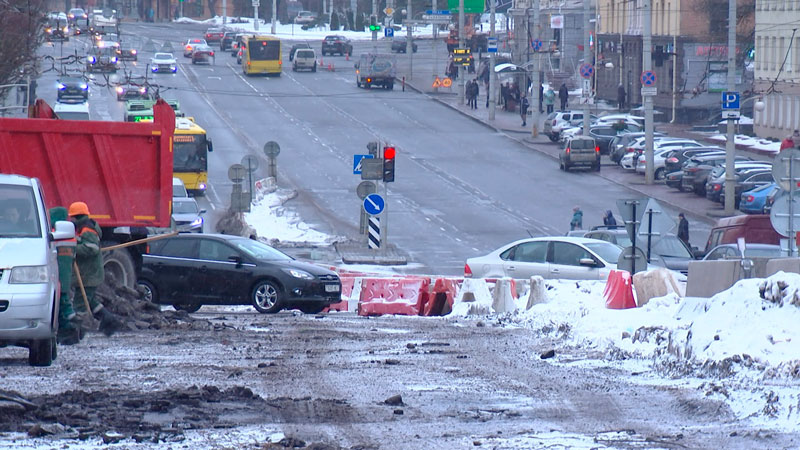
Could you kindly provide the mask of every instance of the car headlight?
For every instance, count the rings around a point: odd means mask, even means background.
[[[199,217],[192,222],[191,221],[190,227],[198,227],[202,225],[203,223],[203,218]]]
[[[139,89],[140,93],[145,94],[146,92],[146,87],[142,87]]]
[[[158,68],[157,66],[153,66],[151,69],[152,72],[157,72]]]
[[[25,284],[46,283],[48,280],[48,273],[47,266],[19,266],[12,269],[9,281],[10,284]]]
[[[111,60],[114,64],[115,63],[117,62],[117,58],[116,57],[112,57]]]
[[[88,59],[89,62],[93,64],[96,60],[95,57],[91,56]]]
[[[134,49],[129,52],[134,55],[137,54],[137,51]]]
[[[82,83],[79,85],[82,90],[88,90],[88,84],[86,83]]]
[[[58,89],[61,90],[62,90],[66,89],[66,85],[62,84],[64,83],[59,83],[58,85]]]
[[[120,94],[124,92],[124,91],[123,87],[119,86],[116,88],[116,92]]]
[[[305,271],[296,269],[283,269],[284,272],[296,278],[308,280],[313,280],[315,277],[309,273]]]

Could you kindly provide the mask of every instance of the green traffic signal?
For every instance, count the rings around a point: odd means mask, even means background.
[[[380,31],[381,28],[380,25],[370,25],[369,27],[370,31]]]

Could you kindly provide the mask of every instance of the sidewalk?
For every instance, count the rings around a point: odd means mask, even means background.
[[[478,109],[472,109],[460,103],[458,95],[454,92],[430,92],[426,85],[423,90],[418,83],[406,81],[406,87],[422,93],[485,126],[503,134],[516,141],[557,161],[560,145],[552,142],[541,133],[546,114],[540,114],[540,121],[538,129],[540,133],[536,138],[532,136],[532,116],[528,117],[527,126],[523,128],[520,113],[503,111],[501,107],[497,107],[494,120],[489,120],[489,110],[486,106],[485,92],[481,92],[478,103]],[[724,217],[722,204],[715,203],[691,193],[681,192],[666,186],[662,180],[652,185],[645,184],[644,177],[634,172],[627,172],[603,156],[603,170],[597,175],[639,193],[644,196],[653,198],[661,203],[688,214],[690,218],[713,225],[719,217]],[[657,123],[656,127],[672,135],[690,138],[705,142],[705,134],[692,132],[682,125]],[[749,156],[761,159],[765,156],[739,150]]]

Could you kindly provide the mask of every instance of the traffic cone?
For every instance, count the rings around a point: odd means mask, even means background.
[[[633,293],[631,276],[629,272],[620,270],[611,270],[608,277],[606,286],[603,295],[606,302],[606,308],[611,309],[622,309],[635,308],[636,304]]]
[[[346,58],[346,61],[349,61],[349,53],[347,53],[345,54]]]
[[[332,72],[334,71],[334,67],[332,63],[329,63],[328,66],[328,71]]]

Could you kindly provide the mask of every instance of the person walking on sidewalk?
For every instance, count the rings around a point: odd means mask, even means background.
[[[545,98],[546,113],[549,114],[554,111],[555,93],[552,88],[553,87],[548,87],[544,94]]]
[[[473,94],[472,101],[472,107],[473,109],[477,109],[477,99],[479,96],[479,84],[477,79],[473,79],[471,83],[472,83]]]
[[[618,108],[621,113],[625,108],[626,98],[626,92],[624,87],[622,83],[621,82],[618,86]]]
[[[686,244],[687,247],[691,248],[689,241],[689,226],[688,222],[683,213],[678,213],[679,220],[677,237]]]
[[[615,219],[611,210],[607,210],[605,214],[604,213],[603,221],[604,225],[610,227],[616,227],[617,223]]]
[[[539,95],[538,99],[539,103],[539,111],[540,113],[544,113],[543,104],[544,98],[544,89],[543,84],[540,84],[539,89]]]
[[[565,111],[568,105],[569,93],[565,83],[562,83],[562,84],[559,89],[559,96],[561,108],[560,109],[561,111]]]
[[[521,126],[525,127],[526,125],[527,112],[529,105],[529,101],[527,97],[528,96],[522,96],[520,100],[520,113],[522,120],[522,124]]]
[[[582,229],[582,219],[583,213],[578,205],[573,208],[573,215],[572,219],[570,223],[570,230],[578,230]]]

